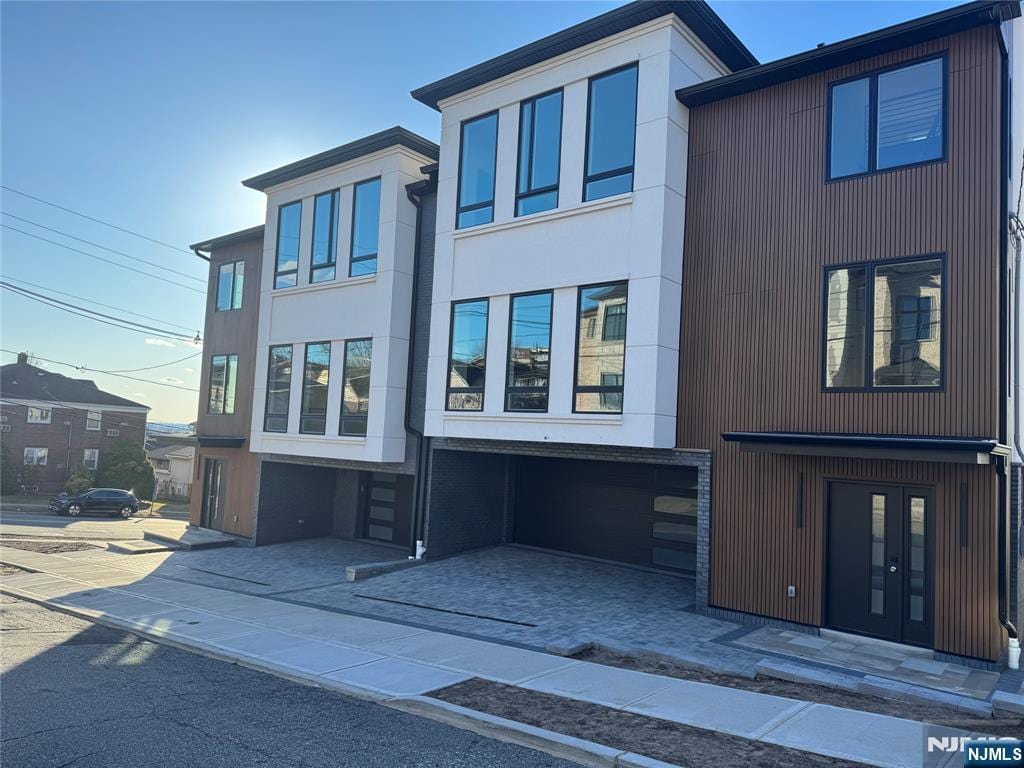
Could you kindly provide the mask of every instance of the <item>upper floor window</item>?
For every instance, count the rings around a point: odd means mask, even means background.
[[[497,111],[462,123],[460,139],[459,182],[456,228],[461,228],[490,223],[494,216],[494,201],[498,116]]]
[[[51,424],[52,414],[51,409],[35,407],[28,407],[27,412],[27,422],[31,424]]]
[[[350,267],[350,277],[376,274],[380,223],[381,183],[380,177],[355,184],[353,192],[353,210]]]
[[[485,299],[454,302],[452,308],[448,382],[445,407],[449,410],[464,410],[479,411],[483,409],[489,300]]]
[[[222,264],[218,270],[218,280],[216,298],[216,311],[227,311],[241,308],[244,283],[244,260]]]
[[[238,357],[237,353],[226,355],[213,355],[211,359],[208,404],[208,414],[233,414],[235,405],[235,394]]]
[[[621,413],[623,398],[627,295],[627,283],[620,282],[579,288],[575,385],[574,390],[574,412]]]
[[[317,342],[305,344],[305,354],[299,432],[307,434],[325,434],[331,346],[330,342]]]
[[[290,394],[293,345],[276,345],[270,347],[268,358],[268,373],[265,411],[264,432],[287,432]]]
[[[83,450],[83,459],[82,464],[84,468],[91,471],[95,471],[98,467],[99,451],[98,449],[90,449],[88,448]]]
[[[297,285],[297,278],[302,209],[302,201],[297,201],[279,207],[278,218],[278,232],[274,288],[283,288]]]
[[[830,90],[829,178],[836,179],[938,160],[945,156],[945,57],[940,57],[833,84]]]
[[[85,429],[91,431],[97,431],[101,429],[101,425],[102,413],[98,411],[87,411]]]
[[[43,448],[25,447],[23,454],[23,461],[24,465],[34,465],[43,466],[47,465],[48,453],[48,448]]]
[[[561,90],[522,101],[520,107],[518,173],[516,203],[516,216],[524,215],[556,208],[558,203],[561,127],[563,94]]]
[[[585,172],[583,200],[593,200],[632,191],[633,182],[638,66],[633,65],[591,78],[589,82]]]
[[[339,191],[335,190],[317,195],[314,199],[314,212],[310,274],[310,283],[316,283],[335,279],[336,271],[336,225],[338,213],[338,203]]]
[[[552,292],[544,292],[514,296],[511,300],[510,315],[509,350],[508,355],[505,410],[510,411],[524,411],[547,412],[548,406],[552,310]]]
[[[339,428],[339,435],[356,436],[365,436],[367,431],[367,422],[370,394],[370,385],[372,350],[372,340],[368,339],[346,340],[343,373],[341,412]]]
[[[942,386],[942,260],[937,257],[907,261],[857,265],[831,269],[826,272],[825,300],[824,385],[827,389],[851,389],[921,387],[935,388]]]

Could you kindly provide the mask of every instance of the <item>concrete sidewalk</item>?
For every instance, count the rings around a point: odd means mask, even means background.
[[[151,637],[269,671],[380,700],[413,699],[423,706],[422,694],[475,677],[790,748],[873,765],[919,767],[925,764],[925,736],[968,736],[965,732],[882,715],[600,665],[397,623],[285,603],[278,600],[171,580],[115,566],[109,557],[103,564],[68,557],[5,549],[3,561],[35,572],[3,577],[0,591],[113,623]]]

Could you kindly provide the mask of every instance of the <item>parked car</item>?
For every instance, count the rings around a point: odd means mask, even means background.
[[[96,513],[119,516],[127,520],[138,511],[140,502],[131,492],[117,489],[101,488],[92,488],[79,495],[62,495],[52,498],[49,503],[49,510],[59,515],[72,516],[76,517],[86,513]]]

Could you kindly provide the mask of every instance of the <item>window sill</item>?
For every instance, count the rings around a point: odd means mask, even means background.
[[[618,207],[631,204],[633,199],[633,192],[629,192],[618,195],[591,201],[587,201],[571,208],[551,210],[517,217],[510,220],[482,225],[468,229],[454,231],[453,240],[459,240],[499,231],[545,222],[561,219],[581,213]]]
[[[316,292],[335,288],[366,284],[371,283],[376,281],[377,273],[370,275],[338,279],[316,283],[311,283],[293,287],[272,289],[269,291],[272,296],[285,295],[297,295]]]
[[[508,412],[497,414],[487,414],[480,412],[446,412],[442,415],[445,420],[502,423],[523,423],[556,424],[588,426],[621,426],[623,422],[622,415],[618,414],[608,416],[592,414],[577,414],[570,416],[552,416],[547,414],[520,412]]]

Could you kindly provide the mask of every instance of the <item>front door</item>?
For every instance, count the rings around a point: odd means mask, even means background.
[[[361,477],[360,490],[363,514],[363,536],[368,539],[404,546],[409,546],[410,540],[414,478],[410,476],[376,472],[364,472]]]
[[[834,482],[829,484],[826,622],[830,627],[914,645],[931,646],[933,642],[933,566],[934,494],[931,489],[908,486]]]
[[[225,462],[220,459],[206,458],[204,465],[203,493],[202,502],[202,526],[219,530],[222,526],[224,501],[227,483]]]

